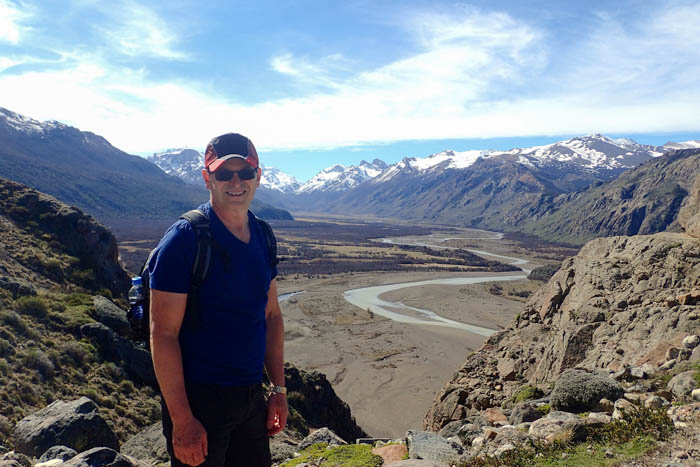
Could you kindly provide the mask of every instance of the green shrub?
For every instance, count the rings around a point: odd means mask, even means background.
[[[81,269],[75,270],[74,268],[69,275],[70,280],[75,283],[87,289],[92,290],[97,289],[97,282],[95,279],[95,272],[91,269]]]
[[[7,340],[2,338],[0,338],[0,357],[2,357],[13,354],[15,350],[13,345]]]
[[[73,341],[65,343],[61,346],[61,350],[64,355],[69,358],[78,366],[82,366],[91,356],[84,344],[78,342]]]
[[[27,315],[32,316],[40,320],[46,319],[48,315],[48,308],[45,301],[41,297],[31,296],[24,296],[17,300],[16,305],[17,312]]]
[[[529,400],[537,399],[543,396],[543,392],[536,387],[529,385],[523,385],[511,398],[512,402],[517,403],[523,402]]]
[[[97,295],[100,295],[107,298],[111,300],[113,298],[111,290],[110,290],[106,288],[102,288],[97,291]]]
[[[55,367],[52,361],[45,353],[38,349],[32,349],[22,357],[22,361],[25,367],[35,369],[45,378],[50,378],[54,376]]]
[[[19,334],[25,335],[27,333],[28,329],[26,324],[20,315],[14,311],[8,310],[0,312],[0,321],[8,325],[12,328]]]
[[[67,305],[72,306],[84,305],[88,306],[92,305],[93,301],[92,296],[84,293],[75,292],[67,296],[64,301]]]
[[[551,408],[550,404],[543,404],[543,405],[536,407],[536,410],[540,411],[542,414],[546,416],[551,410]]]
[[[49,278],[56,280],[62,280],[64,276],[64,272],[62,267],[62,263],[56,258],[50,258],[42,261],[42,265]]]

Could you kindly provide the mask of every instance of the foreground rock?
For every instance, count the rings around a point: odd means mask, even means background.
[[[106,447],[119,451],[119,444],[116,436],[103,418],[98,414],[96,405],[89,398],[83,397],[70,402],[56,401],[46,407],[19,421],[14,430],[15,450],[20,453],[35,457],[39,457],[51,447],[62,445],[80,452],[96,447]]]
[[[663,233],[651,236],[616,237],[593,240],[583,247],[577,256],[564,261],[559,271],[527,303],[524,311],[511,327],[490,337],[482,348],[470,356],[464,365],[438,394],[424,420],[426,429],[437,431],[451,421],[465,419],[488,408],[507,405],[514,393],[527,384],[545,389],[570,367],[593,371],[618,372],[628,369],[655,369],[666,363],[666,352],[673,347],[682,349],[685,337],[700,334],[700,310],[689,297],[700,292],[700,240],[683,234]],[[625,377],[631,380],[646,375],[645,371],[636,370]],[[503,378],[498,368],[513,368],[513,373]],[[679,358],[691,359],[692,351],[679,352]]]
[[[170,458],[167,450],[165,438],[162,431],[162,422],[157,422],[127,440],[121,447],[121,453],[148,463],[152,465],[160,464],[169,462]]]

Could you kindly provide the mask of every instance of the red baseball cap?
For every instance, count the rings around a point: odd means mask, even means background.
[[[214,138],[207,145],[204,156],[204,166],[211,172],[215,171],[227,160],[234,158],[239,158],[244,160],[254,168],[258,168],[259,162],[257,151],[250,139],[242,135],[235,133],[228,133]]]

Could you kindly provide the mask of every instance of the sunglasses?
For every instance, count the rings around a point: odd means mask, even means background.
[[[255,178],[257,172],[257,168],[247,168],[242,170],[234,171],[223,169],[219,169],[214,172],[215,179],[219,181],[230,181],[237,173],[239,180],[250,180]]]

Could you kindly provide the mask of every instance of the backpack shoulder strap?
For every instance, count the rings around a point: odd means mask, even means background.
[[[253,214],[253,217],[257,222],[263,232],[266,239],[266,243],[268,251],[269,262],[270,268],[274,268],[279,262],[279,259],[277,255],[277,242],[273,231],[270,225],[265,221],[259,218]]]
[[[208,216],[198,209],[185,212],[180,218],[189,222],[192,226],[195,233],[196,247],[195,256],[192,269],[192,285],[198,287],[205,279],[208,272],[211,261],[212,251],[212,238],[210,226],[210,222]]]
[[[209,217],[199,209],[195,209],[185,213],[179,217],[189,222],[193,227],[195,234],[196,247],[195,256],[192,268],[192,272],[184,320],[184,324],[189,327],[198,330],[200,321],[199,310],[199,290],[208,273],[210,264],[211,263],[213,239],[211,233]]]

